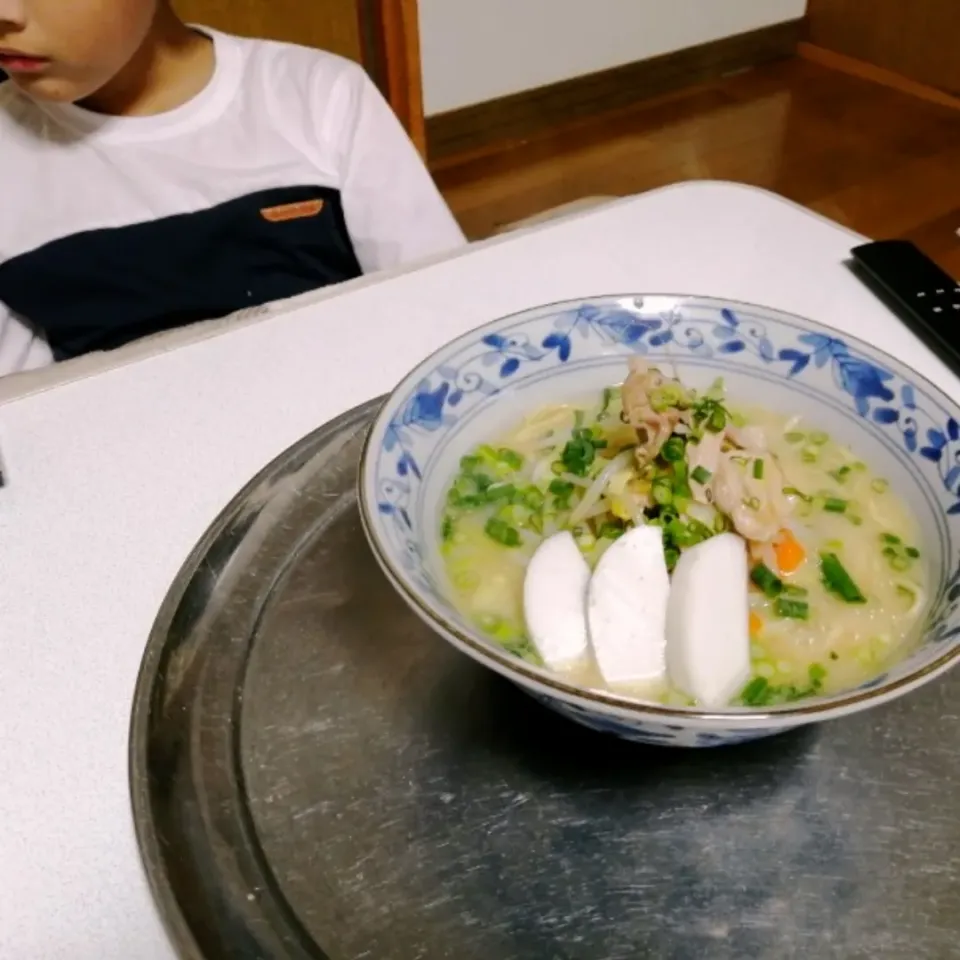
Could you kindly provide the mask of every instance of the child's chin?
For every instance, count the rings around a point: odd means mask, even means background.
[[[80,100],[89,95],[90,91],[81,88],[76,84],[62,78],[46,74],[33,75],[29,74],[16,74],[10,76],[10,80],[21,89],[35,99],[56,103],[73,103]]]

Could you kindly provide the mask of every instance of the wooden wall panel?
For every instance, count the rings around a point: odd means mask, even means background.
[[[960,34],[960,0],[809,0],[808,13],[809,41],[819,46],[896,72],[910,79],[960,95],[960,54],[957,47]]]
[[[189,22],[207,25],[229,33],[295,43],[326,49],[358,61],[363,60],[363,54],[357,0],[174,0],[174,6],[180,16]]]

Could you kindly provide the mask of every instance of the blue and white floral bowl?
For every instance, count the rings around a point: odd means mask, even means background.
[[[659,296],[609,296],[545,306],[494,321],[451,342],[410,372],[387,400],[369,432],[361,463],[359,493],[364,529],[381,568],[410,607],[432,628],[461,651],[508,678],[552,708],[588,727],[635,741],[701,748],[745,741],[856,712],[899,697],[944,673],[960,659],[960,406],[909,368],[870,346],[804,319],[765,308],[704,298]],[[732,709],[714,712],[646,704],[607,692],[579,687],[506,653],[467,621],[450,600],[439,548],[441,510],[446,489],[463,455],[541,405],[588,394],[623,379],[627,358],[637,353],[670,367],[683,381],[701,389],[722,375],[732,398],[827,424],[835,438],[850,445],[910,503],[919,521],[935,599],[922,641],[909,658],[854,691],[764,710]]]

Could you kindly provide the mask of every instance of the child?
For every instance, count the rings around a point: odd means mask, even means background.
[[[361,67],[328,53],[292,45],[249,40],[185,26],[165,0],[0,0],[0,69],[10,77],[0,88],[0,376],[124,344],[140,337],[297,294],[459,246],[465,240],[408,137]]]

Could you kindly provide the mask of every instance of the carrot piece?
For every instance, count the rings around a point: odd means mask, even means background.
[[[782,530],[780,538],[774,546],[775,554],[780,574],[791,574],[797,570],[806,558],[806,553],[803,547],[795,538],[789,530]]]
[[[750,611],[749,618],[749,633],[751,637],[755,637],[759,635],[763,626],[763,622],[760,616],[755,611]]]

